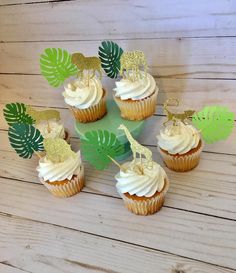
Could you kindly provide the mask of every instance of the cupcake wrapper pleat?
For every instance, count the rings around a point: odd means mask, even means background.
[[[139,215],[148,215],[153,214],[159,211],[162,207],[164,203],[165,197],[166,194],[169,188],[169,181],[167,178],[165,181],[165,185],[162,191],[157,195],[148,199],[144,200],[136,200],[132,199],[121,193],[119,193],[123,200],[126,208],[133,213]]]
[[[129,120],[142,120],[147,118],[151,116],[155,113],[156,108],[157,98],[158,91],[156,90],[152,95],[144,99],[140,100],[133,101],[129,100],[121,100],[121,99],[114,96],[114,99],[120,109],[122,118]]]
[[[184,172],[189,171],[196,167],[198,164],[200,159],[200,155],[202,151],[203,147],[202,143],[198,150],[193,153],[189,154],[181,155],[176,156],[168,154],[164,152],[158,147],[158,149],[163,159],[163,160],[168,168],[177,172]]]
[[[83,123],[92,122],[100,119],[107,113],[105,99],[105,95],[104,95],[98,104],[97,104],[86,109],[79,109],[75,107],[70,106],[70,109],[74,116],[76,120]]]
[[[80,192],[82,189],[84,185],[84,167],[82,167],[80,172],[78,175],[74,175],[71,180],[66,181],[68,182],[63,182],[61,185],[60,182],[61,181],[55,181],[52,183],[46,182],[41,179],[40,180],[43,185],[55,196],[60,197],[69,197],[74,195]],[[55,184],[53,183],[57,183],[57,182],[60,184]]]

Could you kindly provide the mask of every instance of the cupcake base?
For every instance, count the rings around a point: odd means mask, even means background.
[[[81,109],[74,107],[70,106],[70,109],[74,116],[76,120],[82,123],[84,123],[93,122],[102,118],[107,112],[105,100],[105,90],[103,90],[103,96],[98,104],[97,104],[86,109]]]
[[[161,147],[158,148],[164,162],[168,168],[174,171],[179,172],[186,172],[191,170],[195,168],[199,163],[200,157],[203,147],[202,141],[200,141],[197,147],[184,154],[180,155],[179,154],[173,155],[170,154],[166,151],[160,148]]]
[[[149,197],[139,197],[135,195],[131,195],[128,193],[119,193],[122,198],[124,202],[126,208],[133,213],[137,215],[142,215],[144,216],[153,214],[159,211],[162,207],[164,203],[165,196],[169,188],[169,182],[166,178],[164,187],[161,192],[156,192],[153,196]]]
[[[82,189],[84,185],[84,167],[82,167],[80,173],[77,175],[73,175],[73,178],[72,176],[71,180],[66,179],[62,181],[53,181],[55,182],[43,181],[41,178],[40,180],[41,182],[54,196],[63,198],[72,196],[80,192]]]
[[[156,90],[153,94],[148,97],[141,100],[130,100],[132,99],[125,100],[121,100],[121,98],[117,97],[114,96],[114,99],[120,109],[122,118],[129,120],[134,120],[138,121],[139,120],[143,120],[151,116],[155,113],[157,100],[158,90]]]

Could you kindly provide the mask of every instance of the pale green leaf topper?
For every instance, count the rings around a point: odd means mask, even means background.
[[[114,133],[112,133],[106,130],[99,130],[97,131],[92,131],[85,133],[85,138],[87,139],[81,139],[81,149],[85,160],[87,160],[96,168],[101,170],[105,169],[114,158],[124,153],[124,145],[121,144]]]
[[[73,63],[72,65],[71,57],[70,53],[63,49],[59,48],[47,48],[40,58],[40,67],[42,75],[46,78],[50,85],[54,87],[58,87],[62,85],[67,78],[74,75],[78,72],[77,68]]]
[[[102,67],[106,73],[108,77],[113,78],[117,78],[120,68],[120,59],[123,52],[123,49],[118,46],[119,45],[112,41],[103,41],[100,47],[99,48],[99,52],[98,52]]]
[[[6,104],[5,108],[3,110],[4,115],[5,119],[9,126],[11,126],[16,123],[21,123],[32,124],[35,122],[33,118],[27,113],[27,108],[25,104],[16,102],[18,103],[12,103]]]
[[[201,132],[203,138],[206,143],[213,143],[221,140],[225,140],[231,133],[233,129],[234,125],[234,113],[229,111],[230,110],[226,107],[220,106],[206,106],[200,112],[196,112],[193,117],[192,120],[194,126],[198,128]]]
[[[21,123],[15,123],[9,128],[8,135],[11,146],[12,146],[20,157],[27,158],[31,158],[34,152],[42,151],[44,150],[43,143],[43,138],[39,130],[34,127],[33,125]]]

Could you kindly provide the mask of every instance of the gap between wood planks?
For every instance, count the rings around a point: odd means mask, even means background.
[[[66,2],[72,2],[77,0],[43,0],[41,1],[28,1],[21,3],[12,3],[4,4],[0,4],[0,7],[9,6],[14,6],[25,5],[40,4],[48,4],[53,3],[51,4],[55,3]]]
[[[111,241],[118,242],[122,244],[130,245],[135,247],[161,253],[170,255],[172,256],[186,259],[190,261],[194,261],[202,263],[209,265],[215,266],[219,268],[231,270],[236,271],[234,268],[223,266],[216,264],[192,258],[182,255],[177,254],[167,251],[162,250],[155,248],[129,242],[119,239],[117,239],[110,237],[89,232],[70,227],[66,227],[58,224],[50,223],[44,221],[38,220],[36,220],[29,218],[19,216],[8,213],[0,212],[0,216],[8,217],[11,218],[16,219],[33,222],[47,225],[57,227],[57,228],[69,230],[82,233],[93,237],[96,237],[104,239]]]
[[[192,213],[215,218],[225,220],[232,221],[236,222],[236,220],[231,218],[220,216],[202,212],[180,208],[175,207],[171,206],[168,206],[164,204],[163,207],[164,207],[176,210]],[[93,195],[106,197],[110,198],[117,199],[121,200],[122,198],[118,196],[114,196],[107,194],[97,192],[93,192],[86,190],[86,185],[82,190],[84,193]],[[18,182],[22,182],[40,186],[44,186],[40,183],[35,183],[28,180],[24,180],[17,178],[13,178],[5,176],[0,175],[0,178],[12,180]]]

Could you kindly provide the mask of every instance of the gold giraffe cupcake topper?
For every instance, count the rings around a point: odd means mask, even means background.
[[[170,98],[166,100],[164,104],[164,110],[167,116],[167,120],[163,123],[164,127],[170,121],[172,121],[174,126],[175,125],[176,125],[178,121],[179,121],[185,124],[188,124],[188,121],[187,121],[195,112],[195,110],[186,110],[182,113],[174,113],[170,111],[167,107],[170,106],[170,102],[174,102],[176,107],[180,106],[179,105],[179,100],[175,98]]]
[[[134,139],[128,129],[125,125],[122,124],[117,128],[124,131],[127,138],[130,143],[130,147],[132,151],[133,155],[133,160],[134,170],[140,174],[143,174],[143,167],[145,166],[149,168],[152,168],[153,165],[152,154],[151,150],[143,146]],[[143,164],[142,160],[142,156],[144,156],[146,160]],[[139,162],[137,161],[138,157],[139,154]]]
[[[143,52],[138,50],[136,51],[129,51],[123,52],[122,56],[121,54],[120,63],[121,67],[120,68],[120,73],[122,77],[126,77],[128,79],[132,81],[138,80],[138,79],[142,78],[142,73],[141,75],[140,67],[143,66],[145,74],[146,77],[147,71],[147,62],[145,56]],[[126,75],[124,75],[124,70],[126,71]],[[130,76],[130,72],[131,70],[132,74]]]
[[[76,65],[79,71],[78,76],[78,78],[87,79],[87,85],[89,85],[89,80],[95,77],[96,72],[100,73],[99,74],[99,78],[101,79],[102,77],[102,73],[101,60],[97,57],[96,56],[90,57],[86,57],[81,53],[75,53],[73,54],[72,55],[72,63]],[[87,70],[87,77],[85,78],[84,71],[85,70]],[[92,71],[92,75],[91,73]]]

